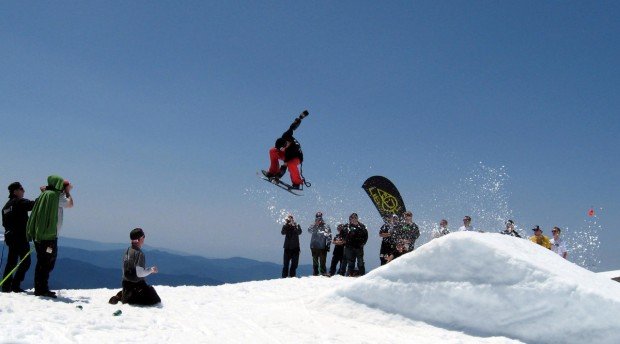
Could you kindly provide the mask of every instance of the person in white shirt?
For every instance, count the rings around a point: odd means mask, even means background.
[[[559,227],[553,227],[552,231],[553,237],[550,241],[551,243],[551,247],[552,251],[553,251],[562,257],[566,259],[567,259],[567,250],[564,241],[560,238],[561,230]]]
[[[459,231],[475,231],[474,227],[471,224],[471,217],[469,216],[465,216],[463,219],[463,221],[464,225],[459,228]]]
[[[432,237],[431,239],[439,238],[440,237],[449,234],[450,232],[448,228],[448,224],[447,220],[443,219],[439,222],[439,227],[435,227],[431,233]]]

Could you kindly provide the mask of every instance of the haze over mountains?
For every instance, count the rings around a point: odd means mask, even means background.
[[[149,282],[158,285],[179,286],[186,285],[191,286],[214,285],[279,278],[281,273],[281,265],[269,262],[264,262],[238,257],[223,259],[209,258],[151,247],[147,245],[144,249],[148,266],[157,265],[160,273],[149,278]],[[128,245],[119,243],[102,243],[93,241],[63,237],[59,239],[59,253],[55,268],[50,277],[50,286],[55,289],[119,288],[121,279],[121,258]],[[33,287],[33,277],[36,260],[36,254],[32,254],[32,264],[22,285],[25,290]],[[311,265],[300,265],[298,271],[299,275],[308,275],[311,271]]]

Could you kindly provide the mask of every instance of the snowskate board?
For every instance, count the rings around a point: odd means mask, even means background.
[[[271,183],[280,188],[287,191],[292,194],[298,196],[302,196],[302,190],[293,188],[291,185],[284,182],[277,178],[272,177],[268,177],[267,172],[263,170],[261,170],[261,174],[258,174],[260,178],[270,183]]]

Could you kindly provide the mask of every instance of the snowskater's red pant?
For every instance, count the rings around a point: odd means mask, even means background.
[[[279,160],[284,160],[284,152],[274,147],[272,147],[269,151],[270,162],[270,166],[268,172],[271,174],[276,175],[279,173],[280,169]]]
[[[300,165],[300,161],[297,157],[287,162],[287,164],[291,179],[293,185],[294,184],[299,185],[303,183],[298,167],[299,163]]]
[[[280,171],[280,167],[279,160],[284,160],[285,155],[284,152],[274,147],[272,147],[269,152],[270,160],[270,166],[268,171],[270,174],[277,175]],[[290,174],[292,184],[302,184],[303,182],[298,167],[301,161],[297,158],[294,158],[286,163]]]

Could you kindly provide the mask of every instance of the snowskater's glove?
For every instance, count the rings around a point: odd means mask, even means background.
[[[309,113],[307,110],[305,110],[300,114],[299,119],[301,120],[310,114]]]

